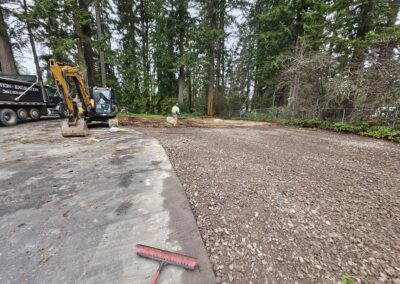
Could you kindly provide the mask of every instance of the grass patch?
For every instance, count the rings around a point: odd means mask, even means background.
[[[356,284],[356,282],[354,278],[344,273],[341,276],[341,282],[339,283],[344,284]]]

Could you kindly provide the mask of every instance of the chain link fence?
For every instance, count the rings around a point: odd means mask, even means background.
[[[391,125],[393,127],[400,126],[400,109],[395,107],[381,107],[376,109],[366,108],[327,108],[315,109],[311,111],[306,110],[293,112],[286,108],[271,108],[253,109],[249,111],[244,109],[227,111],[224,115],[228,118],[239,118],[244,119],[265,120],[294,119],[315,119],[336,122],[357,123],[363,121],[367,121],[371,123]]]

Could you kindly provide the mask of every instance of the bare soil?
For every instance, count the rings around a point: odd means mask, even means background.
[[[249,121],[235,120],[212,119],[206,118],[203,119],[199,118],[187,118],[183,119],[179,119],[179,123],[180,127],[194,127],[209,128],[244,127],[264,127],[271,124],[270,123]],[[118,120],[120,125],[123,126],[151,127],[162,128],[169,127],[173,127],[171,123],[168,123],[166,119],[149,118],[131,117],[119,117]]]
[[[242,121],[238,126],[221,123],[225,128],[208,128],[182,127],[182,120],[179,128],[136,127],[138,130],[159,139],[166,151],[186,192],[219,283],[339,283],[343,274],[354,277],[358,283],[400,283],[400,145],[357,136],[267,124],[248,124]]]

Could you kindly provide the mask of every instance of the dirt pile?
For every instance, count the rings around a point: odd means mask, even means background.
[[[204,119],[198,118],[186,118],[182,119],[179,119],[179,127],[188,127],[211,128],[218,128],[241,127],[265,127],[271,124],[270,123],[264,122],[245,121],[239,120],[232,120],[214,119],[208,118]],[[122,116],[118,118],[118,120],[120,125],[125,126],[147,127],[166,128],[171,128],[174,126],[167,122],[167,118],[150,118],[130,117]]]

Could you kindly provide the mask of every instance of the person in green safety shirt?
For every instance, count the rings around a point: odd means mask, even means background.
[[[171,110],[173,117],[173,126],[176,127],[178,122],[178,115],[180,115],[180,112],[179,105],[177,102],[172,108],[172,112]]]

